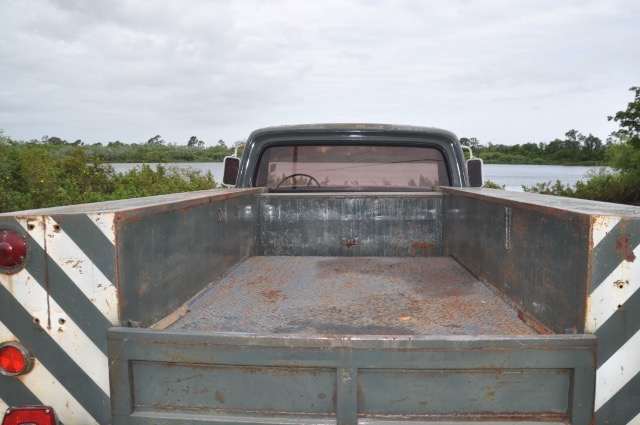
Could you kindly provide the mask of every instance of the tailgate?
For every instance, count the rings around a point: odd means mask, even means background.
[[[548,335],[517,337],[448,336],[418,337],[265,335],[228,333],[177,332],[112,327],[108,335],[113,424],[267,423],[271,424],[364,423],[372,424],[410,421],[414,423],[480,422],[489,423],[561,423],[588,424],[592,416],[594,393],[596,338],[588,335]]]

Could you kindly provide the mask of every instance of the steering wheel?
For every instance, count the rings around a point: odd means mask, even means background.
[[[313,182],[319,187],[321,186],[320,182],[315,178],[312,176],[308,174],[300,173],[295,173],[285,177],[277,184],[276,188],[278,188],[286,181],[295,177],[299,176],[308,178],[309,180],[306,185],[308,188],[311,184],[311,182]]]

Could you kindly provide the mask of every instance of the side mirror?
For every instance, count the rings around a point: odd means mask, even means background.
[[[234,156],[228,156],[224,158],[224,172],[222,181],[224,185],[232,186],[236,185],[239,168],[240,163],[240,159]]]
[[[483,168],[483,159],[474,157],[469,159],[466,161],[467,169],[470,185],[470,187],[482,187],[484,183]]]

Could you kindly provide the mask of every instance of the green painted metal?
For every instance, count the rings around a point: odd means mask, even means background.
[[[545,422],[552,421],[587,424],[591,415],[593,396],[595,337],[578,335],[516,337],[402,337],[273,335],[176,332],[115,328],[108,333],[111,367],[113,424],[172,423],[322,423],[351,424],[357,420],[375,423],[390,420],[410,420],[420,423],[439,423],[452,420]]]
[[[200,293],[187,304],[188,313],[167,328],[171,330],[278,334],[385,335],[491,335],[507,336],[536,335],[535,331],[520,320],[513,309],[491,290],[450,257],[326,257],[304,256],[254,256],[246,260]]]
[[[224,191],[190,202],[178,202],[174,204],[123,212],[116,215],[116,223],[120,313],[123,325],[133,322],[141,326],[148,326],[169,314],[228,269],[246,257],[257,253],[258,231],[258,196],[260,189],[240,191]]]
[[[478,196],[463,190],[445,189],[445,230],[444,235],[445,255],[450,255],[513,302],[520,311],[533,318],[555,333],[584,333],[584,322],[589,251],[590,216],[564,210],[555,210],[548,207],[512,201],[496,196]]]
[[[472,421],[511,423],[588,423],[592,419],[596,337],[581,335],[500,336],[352,335],[205,332],[192,330],[170,331],[111,329],[109,339],[114,424],[169,423],[376,423]],[[228,309],[219,310],[211,325],[227,319],[224,329],[234,329],[235,321],[263,319],[237,316],[244,309],[281,308],[266,298],[295,297],[296,291],[284,293],[282,285],[293,287],[315,281],[314,273],[327,273],[318,267],[334,256],[383,256],[402,257],[450,254],[507,298],[526,316],[560,334],[575,332],[584,306],[579,305],[586,282],[586,263],[573,261],[566,268],[552,268],[566,259],[585,258],[589,239],[589,217],[570,211],[558,211],[491,196],[473,197],[463,191],[447,190],[443,194],[272,194],[251,192],[188,210],[199,221],[215,221],[211,209],[225,218],[233,205],[250,205],[255,214],[244,222],[241,215],[230,216],[224,227],[233,230],[232,235],[219,226],[209,229],[221,239],[216,243],[200,241],[217,253],[244,247],[244,256],[234,256],[229,263],[209,263],[209,272],[227,275],[210,288],[226,291],[223,282],[245,282],[248,286],[235,286],[237,294]],[[242,274],[242,265],[228,272],[246,256],[258,254],[299,256],[324,255],[311,265],[285,257],[271,257],[282,264],[264,275]],[[160,229],[167,225],[163,215],[132,219],[127,225]],[[219,295],[208,301],[205,291],[193,299],[206,306],[218,302]],[[256,284],[266,300],[251,301],[249,294]],[[430,252],[410,251],[415,241],[432,248]],[[529,248],[525,242],[534,237],[540,243]],[[130,272],[141,273],[139,263]],[[428,276],[426,268],[416,273]],[[162,285],[176,285],[166,279]],[[359,278],[359,284],[370,285]]]
[[[594,420],[596,424],[632,424],[640,418],[640,361],[637,355],[640,338],[640,267],[638,262],[640,242],[640,207],[495,190],[441,188],[445,194],[445,253],[453,256],[512,300],[524,318],[556,332],[590,332],[598,337],[597,376]]]
[[[240,164],[236,187],[255,187],[254,173],[258,168],[261,156],[268,147],[287,144],[298,145],[311,145],[321,143],[375,146],[380,145],[429,146],[440,150],[448,164],[448,169],[451,186],[458,187],[468,186],[468,179],[462,150],[455,135],[448,131],[434,128],[399,125],[367,124],[314,124],[308,125],[283,126],[266,128],[254,131],[247,140]]]
[[[260,202],[260,213],[261,255],[382,256],[442,256],[442,195],[438,193],[400,193],[334,194],[262,194]]]

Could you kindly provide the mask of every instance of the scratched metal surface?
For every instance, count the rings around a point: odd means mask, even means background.
[[[583,333],[587,281],[590,271],[588,261],[592,248],[589,241],[590,217],[568,211],[555,211],[540,205],[510,204],[495,197],[479,198],[468,196],[467,192],[454,191],[445,195],[446,212],[444,219],[446,229],[453,229],[444,233],[445,255],[451,256],[518,305],[522,312],[532,317],[555,333]]]
[[[154,213],[145,208],[139,211],[127,211],[125,215],[116,215],[118,284],[120,315],[123,323],[130,321],[146,326],[156,322],[183,304],[234,265],[256,252],[258,243],[258,192],[243,192],[242,196],[236,192],[194,199],[196,202],[178,202],[160,208],[171,207],[170,213],[160,213],[161,208]]]
[[[404,257],[442,256],[442,193],[358,193],[333,194],[264,194],[260,196],[261,221],[260,226],[261,254],[272,256],[284,255],[303,256],[333,256],[352,257],[381,256]]]
[[[171,326],[172,330],[197,330],[223,332],[385,335],[533,335],[534,331],[517,318],[517,313],[452,259],[447,257],[425,257],[421,258],[369,257],[346,258],[332,257],[255,257],[249,258],[225,277],[208,288],[190,303],[190,312]]]

